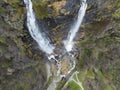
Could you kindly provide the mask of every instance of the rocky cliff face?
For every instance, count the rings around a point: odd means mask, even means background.
[[[119,76],[120,70],[120,31],[120,0],[88,0],[88,5],[87,12],[82,25],[78,34],[76,38],[76,45],[80,50],[78,58],[77,70],[81,72],[80,76],[82,77],[84,85],[87,90],[119,90],[120,80],[120,74]],[[26,26],[26,12],[24,3],[20,0],[4,0],[0,2],[0,90],[46,90],[46,76],[44,61],[46,60],[42,52],[37,48],[37,44],[30,36]],[[62,45],[61,41],[65,38],[70,27],[74,21],[77,15],[78,10],[80,6],[79,4],[79,0],[33,0],[34,9],[36,16],[40,22],[42,26],[44,31],[60,49]]]

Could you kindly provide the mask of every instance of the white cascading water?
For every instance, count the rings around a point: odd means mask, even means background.
[[[66,50],[67,50],[67,52],[73,51],[72,50],[74,44],[73,40],[80,27],[84,17],[87,7],[87,5],[86,0],[82,0],[82,3],[78,13],[78,16],[76,21],[71,28],[68,34],[68,35],[67,39],[63,42]]]
[[[50,43],[49,39],[47,38],[46,37],[43,33],[42,31],[41,33],[41,29],[38,24],[34,13],[32,4],[31,0],[24,0],[25,5],[26,3],[27,15],[27,26],[30,33],[33,38],[38,44],[40,49],[47,54],[51,55],[47,57],[49,58],[47,59],[51,60],[52,60],[52,59],[56,61],[57,65],[57,70],[56,77],[54,77],[52,82],[47,89],[48,90],[55,90],[56,86],[57,88],[57,84],[61,79],[63,77],[65,77],[65,75],[61,75],[61,67],[62,69],[61,62],[63,61],[60,61],[55,58],[54,49],[55,47],[51,44]],[[76,21],[70,30],[67,38],[64,42],[65,47],[68,53],[69,52],[72,50],[73,46],[74,45],[73,40],[75,36],[78,31],[84,17],[86,10],[87,7],[86,0],[82,0],[82,3],[79,11],[78,16]],[[76,63],[75,65],[75,61],[73,61],[73,66],[68,72],[66,75],[70,73],[75,67]],[[50,67],[51,66],[47,65],[46,66],[48,70],[48,72],[47,70],[48,74],[52,75],[50,71]],[[48,77],[49,79],[49,76]]]
[[[24,0],[25,5],[26,3],[27,15],[27,26],[31,35],[33,38],[38,44],[40,49],[44,52],[48,54],[52,54],[54,50],[55,47],[52,45],[50,43],[49,39],[46,38],[44,34],[41,33],[44,33],[40,31],[40,28],[37,23],[36,18],[34,13],[32,4],[31,0]]]

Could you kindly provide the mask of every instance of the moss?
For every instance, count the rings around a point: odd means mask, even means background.
[[[6,39],[2,37],[0,37],[0,43],[6,43]]]
[[[47,2],[43,0],[39,0],[39,2],[35,2],[34,0],[33,5],[33,7],[38,18],[42,19],[48,17],[50,17],[49,13],[48,15]]]

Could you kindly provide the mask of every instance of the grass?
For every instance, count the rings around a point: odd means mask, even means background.
[[[73,81],[72,81],[68,83],[68,86],[69,90],[82,90],[79,85],[78,85]]]

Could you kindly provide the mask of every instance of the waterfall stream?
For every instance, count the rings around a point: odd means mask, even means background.
[[[40,31],[41,29],[38,24],[34,13],[31,0],[24,0],[25,5],[26,3],[27,15],[27,26],[30,33],[32,37],[38,44],[40,49],[44,52],[48,54],[52,54],[54,50],[55,47],[51,44],[50,43],[49,39],[46,37],[44,33]]]
[[[73,25],[72,26],[68,34],[67,38],[64,42],[65,50],[66,48],[67,52],[73,51],[72,50],[74,44],[73,40],[76,35],[76,34],[78,31],[83,20],[87,7],[87,5],[86,0],[82,0],[82,2],[81,6],[79,10],[77,19]]]

